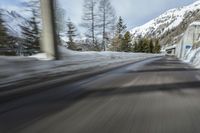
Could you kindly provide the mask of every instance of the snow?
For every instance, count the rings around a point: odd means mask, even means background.
[[[196,68],[200,68],[200,48],[196,48],[198,49],[190,49],[188,53],[186,55],[182,60],[187,63],[189,63],[195,67]]]
[[[200,22],[198,21],[196,21],[192,23],[191,22],[190,26],[200,26]]]
[[[139,53],[111,52],[77,52],[69,50],[63,47],[59,47],[60,52],[62,56],[62,60],[55,61],[51,60],[47,60],[46,55],[44,54],[39,54],[29,57],[10,57],[0,56],[1,63],[0,64],[0,71],[1,69],[0,78],[0,86],[7,86],[5,85],[13,84],[20,81],[25,81],[29,79],[34,80],[43,80],[43,78],[58,76],[60,75],[74,73],[82,71],[87,69],[91,70],[95,68],[103,68],[107,66],[126,62],[132,62],[145,59],[150,57],[161,56],[159,55]]]
[[[35,58],[39,60],[53,60],[53,58],[49,57],[48,56],[46,53],[41,53],[34,55],[28,57],[32,58]]]
[[[134,36],[134,37],[143,36],[143,37],[147,35],[152,35],[154,32],[156,36],[160,36],[162,35],[169,30],[170,30],[176,27],[182,22],[184,18],[187,13],[192,12],[196,10],[200,9],[200,0],[199,0],[188,6],[185,6],[180,8],[176,8],[169,10],[158,17],[152,20],[141,26],[134,28],[130,31]]]

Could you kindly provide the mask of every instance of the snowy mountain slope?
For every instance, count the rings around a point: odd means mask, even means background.
[[[8,27],[8,32],[12,35],[18,37],[16,36],[20,36],[20,32],[21,32],[19,25],[24,23],[26,22],[26,18],[21,15],[16,11],[9,11],[4,9],[0,9],[1,15],[2,13],[3,18],[6,23],[7,29]]]
[[[179,8],[172,9],[167,11],[158,17],[141,26],[135,28],[129,31],[133,34],[133,36],[137,38],[138,37],[150,36],[151,37],[160,37],[171,30],[176,28],[178,26],[186,19],[191,19],[189,18],[195,15],[195,13],[196,13],[200,11],[200,0],[199,0],[194,3],[190,5]],[[177,34],[176,36],[178,36]]]

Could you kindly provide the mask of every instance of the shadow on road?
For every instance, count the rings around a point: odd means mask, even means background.
[[[178,72],[182,71],[186,72],[195,71],[199,71],[200,73],[200,70],[199,69],[187,68],[166,68],[168,69],[162,68],[164,69],[148,69],[144,70],[130,71],[126,71],[129,73],[140,73],[155,72]]]
[[[114,77],[117,81],[123,85],[124,82],[122,80],[130,78],[133,79],[139,78],[140,83],[136,83],[139,81],[135,80],[133,84],[127,87],[116,87],[115,82],[110,82],[107,80],[101,80],[106,77],[101,77],[93,80],[89,80],[89,82],[93,82],[93,86],[83,86],[77,83],[73,86],[63,86],[59,87],[47,86],[54,89],[50,89],[46,92],[42,92],[39,94],[37,94],[14,101],[1,106],[0,113],[0,124],[5,126],[0,126],[0,130],[4,131],[4,133],[10,129],[17,127],[20,127],[26,123],[26,125],[31,125],[35,123],[41,119],[47,118],[52,115],[62,111],[63,110],[70,110],[73,106],[78,104],[85,100],[88,101],[92,101],[97,97],[100,101],[107,97],[120,96],[137,95],[150,93],[155,92],[172,93],[183,96],[191,94],[189,93],[184,93],[184,90],[188,89],[192,90],[200,90],[200,81],[195,78],[195,74],[200,70],[196,69],[190,67],[183,63],[175,59],[171,59],[167,58],[167,59],[158,60],[141,67],[136,71],[131,70],[130,66],[128,72],[125,67],[121,74],[125,73],[118,79],[118,77]],[[111,74],[116,74],[116,72],[106,74],[108,80],[110,75]],[[96,79],[101,84],[97,86],[95,83]],[[71,93],[68,93],[69,90],[78,90]],[[88,102],[80,107],[87,105],[88,106]],[[127,73],[130,73],[129,77],[127,78]],[[106,86],[100,86],[102,84],[106,84]],[[157,72],[161,72],[161,74],[157,74]],[[127,84],[128,82],[131,80],[127,80]],[[23,119],[20,118],[23,116]],[[159,82],[155,81],[159,80]]]
[[[89,96],[90,97],[107,96],[119,95],[123,95],[137,93],[146,93],[158,91],[169,91],[167,92],[174,91],[180,91],[184,89],[199,89],[200,91],[200,82],[196,81],[195,82],[191,82],[177,83],[161,84],[143,85],[132,86],[128,87],[118,88],[104,88],[102,89],[94,88],[86,91],[84,95],[85,95],[85,97]]]

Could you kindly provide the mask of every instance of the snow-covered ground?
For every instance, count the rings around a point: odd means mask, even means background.
[[[196,68],[200,68],[200,48],[196,49],[191,49],[186,55],[183,60],[184,60],[184,62],[190,63],[192,65]]]
[[[65,49],[60,47],[60,52],[62,56],[62,60],[55,61],[47,60],[46,61],[45,54],[41,54],[30,57],[5,57],[1,56],[0,59],[1,60],[0,67],[0,89],[2,85],[3,86],[25,80],[36,79],[40,79],[46,78],[57,75],[57,76],[65,74],[71,74],[77,72],[81,72],[81,70],[87,70],[85,69],[91,70],[95,68],[100,68],[105,67],[112,64],[116,64],[124,62],[142,60],[150,57],[161,56],[159,55],[148,54],[140,53],[134,53],[112,52],[76,52]]]

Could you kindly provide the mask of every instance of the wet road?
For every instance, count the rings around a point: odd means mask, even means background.
[[[134,64],[93,77],[68,85],[61,85],[56,88],[51,89],[51,85],[49,90],[0,105],[0,133],[199,133],[200,131],[200,71],[189,66],[172,57],[162,57],[143,62]]]

